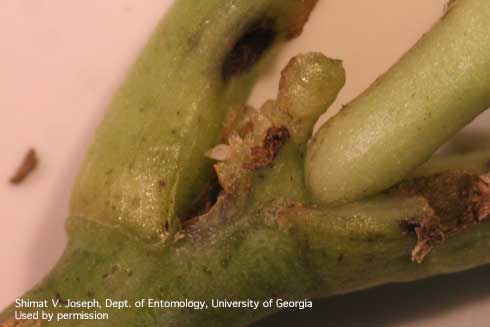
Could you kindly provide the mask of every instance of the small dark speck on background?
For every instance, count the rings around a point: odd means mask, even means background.
[[[14,185],[17,185],[21,183],[33,172],[37,165],[39,161],[35,150],[31,148],[27,153],[24,158],[20,165],[17,169],[14,175],[10,178],[9,182]]]

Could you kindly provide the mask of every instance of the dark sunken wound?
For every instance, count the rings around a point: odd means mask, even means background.
[[[273,43],[276,37],[277,33],[274,21],[271,19],[260,19],[249,26],[243,35],[235,44],[223,61],[222,72],[223,79],[226,81],[237,75],[241,74],[250,70],[257,61],[261,58],[264,53]]]

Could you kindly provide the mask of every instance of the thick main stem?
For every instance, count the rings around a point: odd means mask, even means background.
[[[231,106],[244,103],[261,67],[266,63],[277,44],[298,34],[317,0],[241,0],[237,1],[217,0],[200,1],[198,5],[195,0],[178,0],[154,33],[112,102],[84,162],[72,197],[71,214],[106,224],[124,227],[141,237],[157,242],[180,229],[180,220],[187,217],[193,206],[199,205],[199,195],[212,188],[212,162],[204,156],[205,152],[220,141],[222,121]]]
[[[415,233],[402,222],[421,219],[433,210],[425,199],[419,196],[390,195],[333,209],[324,210],[307,208],[287,202],[275,202],[257,207],[249,205],[247,210],[237,211],[233,200],[223,196],[210,213],[187,226],[182,239],[173,244],[154,245],[129,235],[119,228],[110,227],[77,218],[69,220],[70,243],[61,261],[47,279],[35,290],[25,297],[32,299],[97,299],[104,305],[105,299],[128,299],[130,304],[141,299],[206,301],[208,310],[143,308],[103,309],[98,311],[109,312],[111,324],[119,325],[168,326],[241,326],[256,320],[279,309],[211,309],[213,299],[252,300],[284,299],[295,300],[339,294],[390,282],[406,281],[468,269],[490,262],[490,224],[486,222],[470,227],[434,249],[421,265],[411,262],[410,254],[416,242]],[[448,174],[460,171],[454,159],[444,166],[438,163],[441,170]],[[13,307],[2,314],[3,327],[12,319]],[[63,326],[85,326],[89,322],[71,320],[63,322]],[[476,167],[490,159],[488,152],[485,158],[475,159],[472,166]],[[70,312],[70,308],[57,308],[54,312]],[[106,321],[95,321],[93,325],[105,326]],[[43,321],[42,326],[60,325]],[[470,174],[479,174],[476,169]]]

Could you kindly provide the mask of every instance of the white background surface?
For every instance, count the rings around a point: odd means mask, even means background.
[[[171,0],[0,0],[0,286],[0,309],[29,289],[47,273],[62,253],[66,240],[63,225],[67,212],[70,191],[81,160],[106,106],[129,66]],[[343,59],[347,72],[347,83],[332,111],[359,93],[384,71],[441,16],[446,0],[321,0],[301,37],[286,46],[277,61],[258,84],[251,101],[255,106],[274,96],[280,70],[294,54],[311,50],[321,51],[332,57]],[[261,326],[292,325],[324,326],[330,320],[329,326],[473,326],[490,326],[490,268],[484,268],[473,272],[406,285],[391,286],[317,302],[311,312],[286,312],[261,323]],[[37,149],[41,161],[37,170],[20,187],[13,187],[6,182],[30,146]],[[485,122],[490,121],[487,116],[473,124],[472,131],[485,129]]]

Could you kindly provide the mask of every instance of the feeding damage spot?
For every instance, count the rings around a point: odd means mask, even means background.
[[[30,149],[25,156],[22,162],[16,171],[14,175],[10,178],[9,182],[14,185],[17,185],[23,182],[28,176],[36,167],[38,163],[38,158],[34,149]]]
[[[178,211],[178,215],[182,222],[204,214],[209,211],[216,202],[219,194],[221,190],[216,173],[215,173],[214,169],[210,169],[209,175],[211,178],[208,183],[206,183],[194,192],[192,198],[187,204],[185,210],[184,208]],[[165,229],[168,233],[170,230],[170,226],[166,225]]]
[[[444,242],[446,238],[446,235],[443,227],[440,223],[439,217],[435,214],[433,210],[429,207],[428,211],[425,215],[418,219],[402,221],[401,225],[411,231],[416,233],[417,237],[417,244],[411,253],[413,261],[421,263],[425,257],[429,254],[433,247]]]
[[[267,131],[267,133],[262,146],[258,147],[254,147],[251,149],[252,159],[248,162],[244,163],[243,168],[250,170],[257,170],[268,166],[272,163],[280,149],[289,138],[290,136],[289,132],[287,128],[283,126],[279,127],[270,127]]]
[[[453,172],[435,175],[430,177],[424,177],[402,183],[394,191],[403,195],[421,196],[427,200],[429,208],[424,216],[406,220],[402,222],[402,227],[416,233],[418,241],[412,252],[412,260],[421,263],[434,247],[442,243],[448,238],[462,232],[469,227],[478,224],[489,217],[490,213],[490,175],[479,175],[462,172]]]
[[[158,184],[159,188],[163,189],[164,188],[166,187],[166,184],[165,180],[161,179],[158,181]]]
[[[251,24],[245,31],[242,37],[236,42],[231,50],[225,58],[222,67],[222,75],[224,80],[227,81],[236,75],[241,74],[251,69],[254,64],[260,59],[267,49],[271,46],[275,39],[277,34],[275,23],[272,19],[261,19]]]

